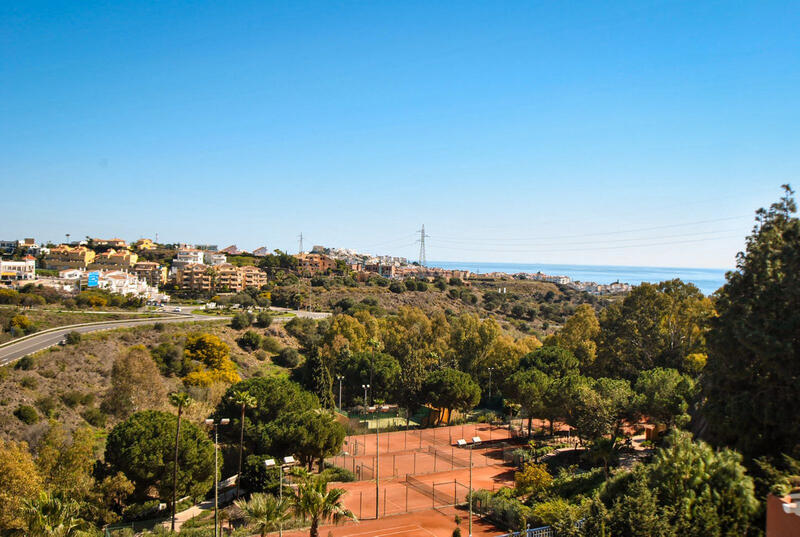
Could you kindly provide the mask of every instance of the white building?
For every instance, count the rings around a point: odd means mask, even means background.
[[[29,255],[25,257],[22,261],[11,260],[7,261],[0,260],[0,282],[7,282],[25,280],[36,280],[36,263],[35,258]]]
[[[216,266],[221,265],[227,263],[227,258],[226,254],[217,252],[206,251],[203,255],[203,259],[204,263],[209,265]]]

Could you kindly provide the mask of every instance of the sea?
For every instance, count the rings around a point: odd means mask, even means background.
[[[574,280],[595,282],[601,284],[620,282],[635,285],[645,282],[654,283],[677,278],[694,284],[706,295],[712,294],[725,283],[725,274],[728,269],[623,266],[599,265],[537,264],[481,262],[432,261],[428,261],[428,265],[447,269],[468,270],[476,274],[498,272],[513,274],[522,272],[533,273],[541,272],[550,275],[567,276]]]

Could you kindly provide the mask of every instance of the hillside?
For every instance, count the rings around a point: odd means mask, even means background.
[[[196,323],[167,323],[141,326],[85,335],[78,344],[50,348],[18,362],[14,366],[0,367],[0,438],[29,441],[33,445],[46,428],[47,416],[55,418],[70,430],[87,421],[97,426],[106,427],[113,425],[113,418],[100,412],[100,402],[110,386],[110,374],[115,359],[135,345],[142,345],[151,351],[162,344],[174,347],[181,354],[184,336],[189,333],[202,332],[216,335],[229,346],[231,356],[242,378],[275,374],[285,370],[273,364],[269,357],[273,354],[262,349],[247,353],[236,342],[242,333],[220,322]],[[202,403],[192,410],[198,420],[205,416],[221,395],[213,389],[194,389],[194,397]],[[287,336],[282,325],[275,323],[267,329],[251,328],[255,332],[273,337],[277,347],[297,345],[293,338]],[[25,405],[36,408],[37,423],[25,424],[15,415],[15,411]],[[162,376],[167,391],[177,390],[182,383],[176,376]]]

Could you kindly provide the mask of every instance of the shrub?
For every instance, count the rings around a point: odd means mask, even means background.
[[[27,405],[20,405],[14,412],[14,414],[19,420],[28,425],[36,424],[39,420],[39,416],[35,408],[31,406]]]
[[[38,386],[38,381],[35,377],[27,376],[20,379],[20,385],[25,388],[30,389],[36,389]]]
[[[80,404],[84,397],[80,391],[72,390],[61,394],[61,400],[66,406],[70,408],[74,408]]]
[[[332,466],[325,469],[321,474],[326,481],[333,482],[350,482],[355,481],[355,474],[349,470],[340,467]]]
[[[15,369],[22,370],[26,370],[24,371],[30,370],[34,367],[35,363],[34,359],[30,356],[24,356],[14,365]]]
[[[49,395],[40,397],[34,402],[36,406],[44,416],[51,416],[56,409],[57,403],[54,397]]]
[[[162,374],[166,376],[173,376],[181,373],[183,366],[183,353],[180,348],[170,343],[164,342],[150,350],[151,357],[158,366]]]
[[[27,316],[19,314],[11,318],[9,322],[8,329],[16,336],[28,334],[35,332],[35,327],[32,321]]]
[[[267,336],[262,339],[261,346],[262,349],[268,352],[275,354],[279,353],[283,347],[278,339],[271,336]]]
[[[80,333],[76,331],[70,331],[66,336],[65,340],[67,344],[73,345],[77,344],[81,341],[81,337],[82,337]]]
[[[257,314],[256,324],[262,328],[266,328],[270,326],[273,321],[273,316],[270,312],[266,311],[262,311]]]
[[[289,368],[293,368],[300,364],[301,359],[300,355],[296,349],[290,347],[286,347],[275,357],[274,361],[279,365]]]
[[[389,286],[389,290],[394,293],[403,293],[406,288],[403,284],[397,281],[393,281]]]
[[[242,312],[234,315],[231,323],[231,327],[237,330],[241,330],[251,326],[252,322],[252,315],[246,312]]]
[[[19,300],[19,294],[17,291],[9,289],[0,289],[0,304],[18,304]]]
[[[160,322],[156,322],[153,326],[153,328],[155,331],[162,332],[164,331],[166,327],[164,323]]]
[[[90,425],[100,428],[104,427],[106,423],[107,417],[101,410],[95,407],[91,407],[86,409],[81,415]]]
[[[237,341],[237,342],[241,348],[249,352],[251,352],[259,348],[261,344],[262,340],[261,336],[257,333],[251,330],[247,330]]]

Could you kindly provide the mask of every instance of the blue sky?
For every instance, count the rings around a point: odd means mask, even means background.
[[[0,238],[62,239],[65,234],[136,238],[158,234],[162,241],[203,242],[296,250],[301,230],[307,242],[417,257],[414,232],[426,224],[429,259],[730,268],[751,226],[753,210],[778,198],[780,184],[795,181],[800,167],[800,6],[795,2],[686,1],[586,2],[80,2],[5,2],[0,8]]]

